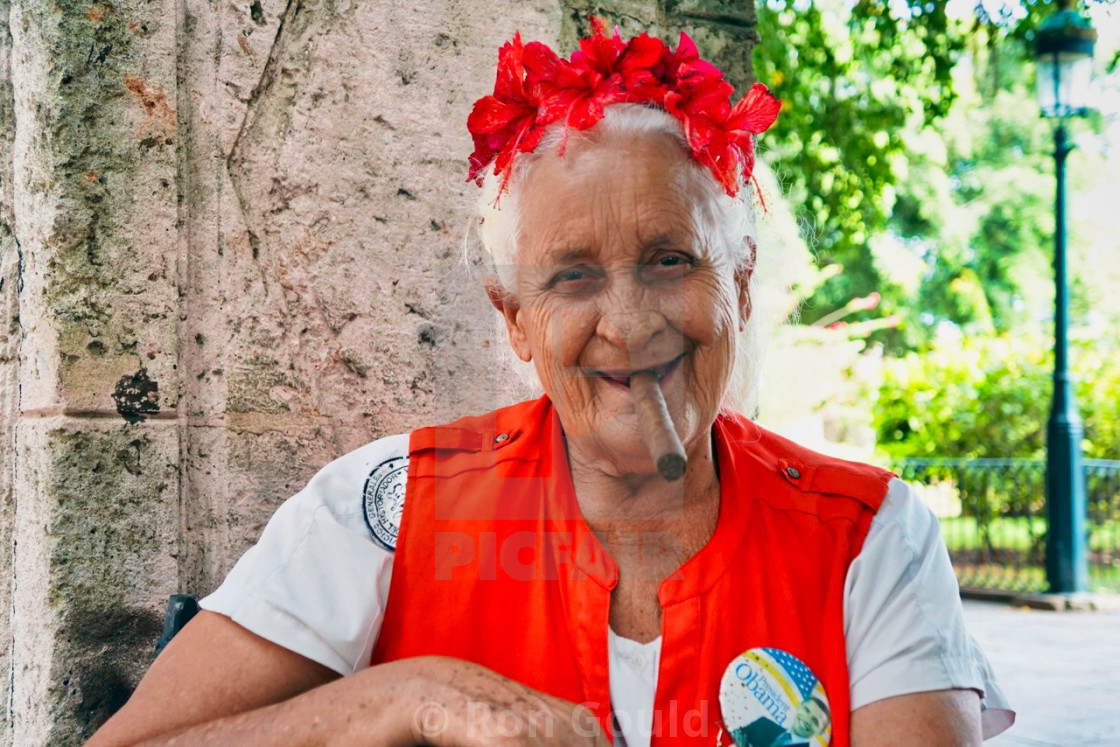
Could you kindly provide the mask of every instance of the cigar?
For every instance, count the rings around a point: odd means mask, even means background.
[[[631,375],[630,380],[630,387],[636,402],[641,433],[659,473],[666,481],[675,481],[684,475],[687,463],[684,448],[676,433],[661,390],[656,375],[648,370]]]

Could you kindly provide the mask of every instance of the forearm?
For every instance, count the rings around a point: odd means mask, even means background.
[[[413,745],[413,716],[424,701],[412,674],[413,664],[408,660],[371,668],[316,688],[283,702],[201,724],[167,735],[143,741],[143,745],[262,745],[284,744],[293,747],[304,745],[377,745],[381,747]]]
[[[139,744],[277,744],[370,743],[369,734],[379,735],[376,744],[409,744],[406,699],[426,692],[416,679],[426,675],[434,664],[421,658],[377,666],[344,678],[328,668],[254,634],[223,616],[203,611],[180,632],[158,658],[126,704],[87,743],[89,747],[116,747]]]
[[[87,747],[121,747],[125,745],[370,745],[392,747],[422,743],[451,747],[491,746],[511,728],[524,739],[537,734],[556,735],[555,745],[607,745],[589,709],[533,690],[476,664],[451,658],[425,656],[382,664],[343,678],[326,667],[251,633],[223,616],[203,612],[182,631],[156,661],[127,704],[94,735]]]

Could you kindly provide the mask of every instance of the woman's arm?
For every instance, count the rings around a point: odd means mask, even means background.
[[[153,664],[127,703],[89,741],[90,746],[133,744],[142,740],[179,731],[186,727],[280,702],[336,679],[338,675],[326,667],[259,637],[222,615],[202,611],[179,632]]]
[[[936,747],[973,747],[981,744],[980,696],[972,690],[942,690],[893,697],[871,703],[852,712],[850,729],[851,745],[855,747],[883,747],[908,744]]]
[[[956,577],[940,534],[937,519],[905,483],[893,479],[888,497],[876,516],[862,550],[848,571],[844,612],[853,719],[866,708],[889,703],[888,713],[922,694],[916,702],[947,697],[933,694],[959,692],[950,701],[962,698],[971,704],[982,692],[981,728],[987,738],[1008,728],[1014,719],[984,656],[966,631]]]
[[[329,669],[251,633],[224,616],[203,611],[177,635],[154,664],[126,705],[87,742],[92,747],[143,743],[153,745],[343,745],[409,746],[422,743],[439,746],[512,745],[608,745],[592,713],[586,708],[535,691],[470,662],[434,657],[420,657],[372,667],[342,679]]]

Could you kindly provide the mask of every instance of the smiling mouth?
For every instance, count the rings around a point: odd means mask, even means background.
[[[600,370],[588,369],[586,375],[604,379],[613,384],[630,389],[630,379],[633,375],[644,372],[652,373],[657,379],[659,383],[675,370],[684,358],[684,353],[666,363],[652,367],[624,370]]]

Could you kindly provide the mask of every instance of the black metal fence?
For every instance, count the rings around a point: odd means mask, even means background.
[[[1043,460],[1015,459],[908,459],[894,465],[895,471],[918,491],[940,520],[942,533],[962,587],[1022,592],[1039,592],[1047,590],[1044,565],[1047,523],[1045,504],[1045,464]],[[1084,460],[1085,475],[1090,589],[1097,591],[1120,591],[1120,461]]]

